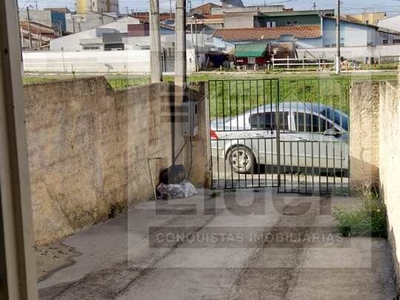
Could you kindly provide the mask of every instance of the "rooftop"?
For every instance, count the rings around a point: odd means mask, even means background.
[[[216,30],[214,36],[222,39],[225,41],[242,41],[261,40],[265,40],[278,39],[282,36],[290,35],[296,38],[318,38],[322,36],[321,29],[320,25],[313,25],[309,26],[291,26],[268,28],[264,27],[258,28],[234,29],[224,29]]]

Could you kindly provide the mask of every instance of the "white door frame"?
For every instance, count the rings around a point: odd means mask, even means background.
[[[3,21],[0,31],[0,205],[0,299],[15,300],[38,300],[36,267],[35,263],[31,200],[30,195],[30,186],[24,108],[24,99],[21,69],[20,35],[17,14],[17,0],[2,0],[0,4],[0,17]]]

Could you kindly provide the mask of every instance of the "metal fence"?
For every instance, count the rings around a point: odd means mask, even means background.
[[[345,194],[348,190],[349,165],[348,161],[349,105],[349,81],[332,79],[320,80],[291,80],[262,79],[258,80],[209,80],[209,104],[211,123],[212,179],[214,188],[236,189],[241,188],[276,187],[281,192],[308,193],[337,193]]]
[[[272,61],[272,67],[273,69],[280,68],[284,68],[289,70],[292,69],[301,69],[318,68],[319,70],[326,69],[330,68],[330,67],[334,66],[334,61],[326,59],[320,58],[291,58],[287,57],[289,58],[282,58],[278,59],[272,58],[271,63]]]

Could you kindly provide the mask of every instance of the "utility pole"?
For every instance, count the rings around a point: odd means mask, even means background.
[[[36,11],[40,10],[38,8],[38,0],[36,0],[35,3]]]
[[[169,10],[170,15],[169,18],[172,19],[172,0],[170,0],[170,12]]]
[[[185,140],[182,134],[181,117],[178,108],[182,107],[187,90],[187,66],[186,49],[187,51],[186,42],[186,0],[176,0],[175,19],[175,34],[176,38],[175,45],[175,75],[174,98],[174,110],[172,111],[173,117],[172,121],[173,123],[173,141],[172,152],[174,158],[185,146]],[[175,159],[175,163],[179,164],[183,164],[185,160],[184,156],[177,159]],[[185,152],[183,151],[183,156]]]
[[[150,50],[151,72],[151,83],[162,82],[162,64],[161,49],[160,26],[159,4],[159,0],[150,0],[150,31],[151,41]]]
[[[180,88],[181,88],[183,92],[186,87],[186,74],[187,70],[186,53],[186,0],[176,0],[175,21],[175,32],[176,36],[175,51],[175,85]]]
[[[314,1],[313,6],[313,10],[315,11],[317,7],[316,3]]]
[[[40,24],[38,28],[39,28],[39,50],[41,50],[42,46],[42,28]]]
[[[198,34],[197,21],[197,17],[196,15],[194,20],[195,24],[195,58],[196,68],[196,72],[200,71],[199,70],[198,55]]]
[[[101,12],[101,21],[103,25],[104,23],[104,11],[102,7]]]
[[[29,7],[25,8],[27,9],[27,13],[28,25],[28,35],[29,45],[29,49],[32,49],[33,47],[32,42],[31,27],[30,12]]]
[[[336,74],[339,75],[341,71],[341,44],[340,25],[340,7],[341,5],[340,0],[337,0],[336,19],[336,43],[337,47],[336,62]]]

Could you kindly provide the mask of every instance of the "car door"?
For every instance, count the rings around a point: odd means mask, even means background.
[[[269,111],[267,112],[255,113],[250,116],[249,120],[252,130],[254,130],[253,136],[255,137],[252,141],[252,148],[258,163],[265,165],[278,165],[277,150],[277,119],[276,121],[277,113],[273,111]],[[279,112],[279,131],[281,138],[285,139],[285,135],[289,130],[290,121],[288,112]],[[281,160],[285,156],[281,151]]]
[[[293,159],[297,166],[308,168],[314,168],[325,169],[321,171],[331,171],[336,168],[342,168],[345,162],[347,149],[343,144],[339,130],[333,121],[326,117],[314,112],[297,112],[293,114],[294,122],[296,126],[296,132],[297,142],[294,146],[295,150],[293,154]]]

